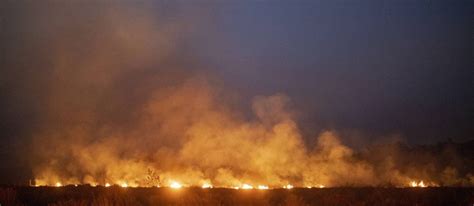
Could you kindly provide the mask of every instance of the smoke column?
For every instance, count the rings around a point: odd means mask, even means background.
[[[189,53],[188,42],[196,25],[205,26],[205,9],[191,9],[164,2],[159,12],[146,9],[149,5],[116,5],[88,4],[84,14],[73,6],[51,4],[35,5],[28,9],[41,17],[34,22],[38,30],[47,28],[49,33],[38,40],[30,40],[44,46],[43,58],[48,62],[40,81],[43,86],[37,102],[41,107],[31,139],[31,163],[37,185],[54,185],[57,181],[66,184],[127,184],[131,186],[169,186],[174,180],[188,186],[197,186],[208,183],[216,186],[231,187],[247,184],[279,187],[290,184],[301,187],[322,185],[329,186],[369,186],[386,185],[405,186],[414,180],[424,180],[431,185],[473,185],[474,179],[470,169],[459,170],[456,165],[446,166],[428,153],[420,154],[414,162],[403,162],[407,159],[397,145],[360,152],[343,145],[336,131],[326,131],[315,137],[315,145],[305,145],[296,116],[297,108],[289,108],[290,97],[281,93],[265,96],[257,96],[250,102],[242,102],[238,97],[238,93],[229,88],[197,56]],[[445,154],[450,159],[457,159],[457,165],[462,165],[465,160],[455,154]],[[195,13],[192,17],[178,15],[183,11]],[[61,20],[58,16],[67,16],[67,20]]]

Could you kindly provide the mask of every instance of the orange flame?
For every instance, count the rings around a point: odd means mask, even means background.
[[[270,188],[268,186],[264,185],[258,185],[257,189],[262,190],[267,190]]]
[[[248,190],[249,189],[253,189],[253,186],[252,186],[248,184],[243,184],[241,188],[244,189]]]
[[[209,188],[213,188],[213,186],[212,185],[208,183],[204,183],[202,186],[202,188],[206,189]]]
[[[174,189],[178,189],[182,188],[182,184],[179,183],[175,181],[172,181],[170,185],[171,188]]]

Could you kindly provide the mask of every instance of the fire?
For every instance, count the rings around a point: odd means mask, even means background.
[[[293,185],[289,184],[284,186],[283,187],[283,188],[288,189],[292,189],[293,187]]]
[[[254,187],[248,184],[243,184],[241,188],[244,189],[248,189],[246,190],[250,189],[254,189],[252,188]]]
[[[306,186],[306,188],[310,189],[314,187],[319,188],[324,188],[327,186],[320,184],[319,184],[315,186]]]
[[[422,181],[418,182],[418,183],[415,181],[411,181],[410,184],[411,187],[427,187],[427,185]]]
[[[202,188],[206,189],[207,188],[213,188],[213,186],[212,185],[208,183],[204,183],[202,186]]]
[[[258,188],[260,190],[265,190],[269,189],[269,187],[265,185],[258,185],[257,189]]]
[[[173,181],[172,183],[171,181],[170,187],[174,189],[178,189],[182,188],[182,185],[180,183]]]
[[[194,184],[187,184],[185,185],[178,181],[170,179],[164,185],[158,184],[152,186],[148,185],[144,186],[132,181],[122,179],[118,181],[114,181],[114,183],[106,182],[102,184],[94,183],[85,183],[95,186],[111,187],[115,185],[124,188],[133,187],[161,187],[165,186],[174,189],[178,189],[186,187],[200,187],[204,189],[209,189],[217,187],[220,188],[251,190],[253,189],[257,190],[266,190],[275,188],[290,189],[296,188],[295,186],[288,183],[284,185],[278,186],[272,186],[261,184],[257,184],[254,182],[238,183],[240,184],[232,186],[230,185],[216,185],[212,184],[210,180],[202,180],[200,185]],[[75,182],[58,181],[50,184],[36,184],[31,186],[42,186],[40,185],[55,187],[61,187],[65,185],[72,185],[77,187],[83,183],[79,184]],[[433,182],[421,181],[410,181],[408,186],[413,187],[434,187],[439,186]],[[326,186],[322,184],[310,184],[302,186],[309,189],[313,188],[325,188]]]
[[[211,184],[209,180],[204,180],[201,185],[189,184],[191,185],[184,185],[177,181],[172,180],[165,185],[173,189],[179,189],[185,187],[200,187],[204,189],[209,189],[217,187],[222,188],[226,188],[240,190],[240,189],[247,190],[257,189],[260,190],[265,190],[272,189],[267,185],[261,185],[249,183],[242,183],[238,186],[222,185],[215,185]],[[434,182],[423,180],[414,180],[409,182],[404,186],[399,187],[418,187],[422,188],[431,187],[439,187],[439,185]],[[50,184],[42,184],[38,183],[30,185],[36,187],[41,186],[62,187],[65,185],[71,185],[77,187],[81,184],[66,182],[68,181],[62,182],[58,181],[58,182]],[[135,187],[147,187],[147,186],[143,186],[134,182],[126,182],[122,180],[115,183],[122,188]],[[310,189],[318,188],[322,189],[328,187],[322,184],[311,184],[309,185],[305,185],[302,187]],[[273,188],[292,189],[296,187],[291,184],[287,184],[277,187],[271,187]],[[107,182],[102,186],[106,187],[110,187],[115,184]],[[152,186],[148,186],[148,187],[156,187],[160,188],[164,185],[159,185]],[[100,184],[94,183],[89,183],[90,185],[95,186]]]

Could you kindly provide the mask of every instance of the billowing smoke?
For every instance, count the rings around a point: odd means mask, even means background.
[[[405,153],[403,146],[395,144],[376,147],[359,152],[343,145],[336,131],[326,131],[317,136],[315,145],[306,145],[294,113],[298,108],[289,108],[290,98],[284,94],[255,97],[251,103],[241,101],[235,91],[225,87],[199,59],[190,54],[186,44],[195,22],[204,20],[203,10],[191,10],[196,13],[192,18],[175,15],[159,15],[171,11],[179,13],[184,8],[165,4],[163,11],[122,6],[113,7],[100,5],[89,9],[87,15],[63,6],[50,14],[39,8],[32,9],[45,15],[39,22],[55,28],[50,37],[44,37],[50,42],[44,55],[50,60],[46,92],[42,93],[40,122],[32,138],[32,164],[37,184],[54,185],[57,181],[66,184],[127,184],[133,186],[147,186],[168,185],[173,181],[178,181],[185,185],[200,185],[207,183],[217,186],[233,187],[247,184],[280,187],[284,185],[306,186],[385,185],[406,186],[412,181],[424,180],[427,184],[440,185],[464,185],[473,184],[472,170],[468,168],[459,169],[469,158],[462,159],[456,152],[442,155],[449,159],[441,160],[430,152],[418,152]],[[66,21],[56,19],[55,13],[59,16],[70,15]]]

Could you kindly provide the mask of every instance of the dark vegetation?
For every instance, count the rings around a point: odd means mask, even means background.
[[[68,186],[64,187],[0,187],[0,204],[5,205],[470,205],[474,204],[474,188],[449,187],[429,188],[336,188],[312,189],[295,188],[291,190],[282,189],[264,190],[205,189],[197,188],[184,188],[177,190],[166,188],[126,188],[114,187]]]

